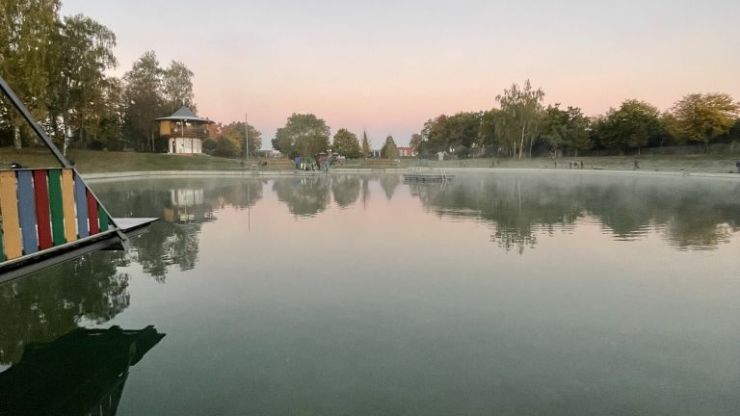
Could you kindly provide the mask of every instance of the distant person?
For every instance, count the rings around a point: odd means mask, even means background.
[[[737,160],[735,166],[736,164],[737,173],[740,173],[740,160]]]
[[[584,167],[584,163],[581,159],[580,164],[580,169],[583,169]]]
[[[638,170],[640,169],[639,162],[636,158],[634,161],[634,170]]]

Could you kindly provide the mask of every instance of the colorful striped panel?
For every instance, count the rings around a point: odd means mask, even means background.
[[[11,260],[22,256],[22,251],[20,227],[18,208],[16,176],[14,171],[5,171],[0,173],[0,211],[2,214],[3,244],[5,256],[7,259]]]
[[[52,230],[53,234],[53,242],[54,246],[60,245],[66,243],[65,234],[63,204],[61,177],[61,170],[58,169],[48,170],[48,181]]]
[[[77,232],[79,238],[89,237],[87,200],[86,195],[86,187],[79,176],[75,175],[74,180],[74,186],[77,221]]]
[[[34,192],[36,207],[36,222],[38,227],[39,249],[44,250],[53,246],[51,228],[50,205],[47,180],[47,170],[36,170],[33,172]]]
[[[77,231],[75,211],[73,170],[69,169],[63,169],[61,175],[62,198],[64,219],[64,233],[67,243],[77,241]]]
[[[18,172],[18,204],[24,254],[28,255],[38,251],[38,242],[36,225],[35,202],[33,184],[32,172],[23,170]]]
[[[97,200],[93,197],[92,193],[88,190],[86,190],[87,210],[88,210],[89,226],[90,234],[93,235],[100,233],[98,206]]]

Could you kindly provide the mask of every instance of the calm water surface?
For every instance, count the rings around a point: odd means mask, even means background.
[[[0,287],[0,396],[10,397],[32,384],[39,403],[82,413],[96,406],[121,415],[536,415],[737,415],[740,405],[740,182],[685,178],[658,178],[598,175],[464,175],[447,185],[404,185],[399,176],[331,176],[264,179],[194,179],[136,180],[92,185],[116,216],[155,216],[163,219],[133,243],[130,253],[98,252]],[[39,371],[56,381],[38,386]]]

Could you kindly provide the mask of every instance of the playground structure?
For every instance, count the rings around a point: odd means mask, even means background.
[[[12,105],[29,124],[32,130],[51,152],[61,166],[41,169],[26,169],[15,166],[10,169],[0,169],[0,283],[82,255],[90,251],[107,248],[127,249],[129,237],[142,231],[157,218],[114,219],[72,165],[63,155],[33,117],[4,79],[0,76],[0,89]]]

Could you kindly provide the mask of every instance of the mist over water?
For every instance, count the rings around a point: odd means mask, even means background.
[[[737,414],[740,383],[740,309],[736,306],[740,293],[740,183],[684,177],[659,177],[594,174],[504,174],[459,176],[446,185],[404,184],[399,175],[329,175],[264,178],[168,179],[92,183],[92,187],[116,216],[161,217],[144,236],[133,240],[130,253],[98,252],[0,287],[0,369],[22,362],[29,345],[51,343],[79,328],[141,329],[151,324],[165,336],[129,369],[116,414],[366,414],[473,415],[494,413],[574,415],[581,414]]]

